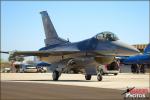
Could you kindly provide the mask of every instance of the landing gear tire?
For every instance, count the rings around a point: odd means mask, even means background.
[[[57,81],[59,77],[59,72],[58,71],[54,71],[52,75],[53,81]]]
[[[118,73],[114,73],[115,76],[119,74]]]
[[[100,81],[102,81],[102,75],[100,74],[97,75],[97,80]]]
[[[85,75],[85,79],[87,80],[91,80],[91,75]]]

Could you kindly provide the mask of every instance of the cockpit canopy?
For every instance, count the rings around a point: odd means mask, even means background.
[[[119,39],[115,34],[111,32],[106,31],[104,32],[99,33],[94,37],[99,40],[103,40],[114,41],[119,40]]]

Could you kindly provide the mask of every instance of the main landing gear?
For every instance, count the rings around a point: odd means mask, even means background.
[[[102,74],[98,73],[97,75],[97,79],[98,81],[102,81],[103,77],[102,79]],[[85,79],[87,80],[91,80],[91,75],[85,75]]]
[[[58,71],[54,71],[52,75],[53,80],[56,81],[57,81],[60,75]]]
[[[87,80],[91,80],[91,75],[85,75],[85,79]]]
[[[55,70],[52,75],[53,81],[57,81],[60,76],[60,72]],[[97,79],[98,81],[102,81],[102,74],[100,73],[97,74]],[[85,75],[85,79],[87,80],[91,80],[92,75]]]

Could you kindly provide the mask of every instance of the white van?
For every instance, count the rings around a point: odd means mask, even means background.
[[[29,64],[23,64],[20,69],[20,72],[25,73],[29,72],[30,73],[38,72],[37,68],[36,67],[36,66]]]

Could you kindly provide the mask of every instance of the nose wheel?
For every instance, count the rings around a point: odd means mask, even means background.
[[[97,76],[97,80],[100,81],[102,81],[102,74],[98,74]]]

